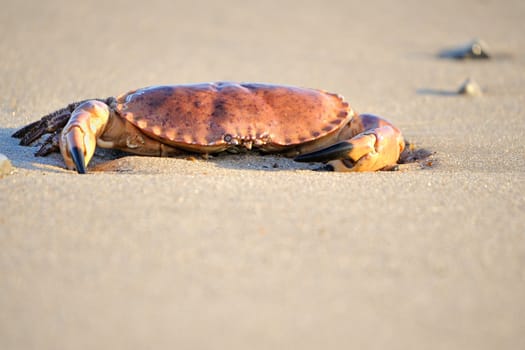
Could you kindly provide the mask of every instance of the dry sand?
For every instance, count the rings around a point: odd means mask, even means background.
[[[0,349],[176,349],[525,349],[525,50],[524,1],[257,1],[82,1],[38,1],[2,0],[0,18],[0,152],[10,157],[16,171],[0,180]],[[205,161],[129,157],[118,159],[102,151],[95,160],[97,170],[83,177],[64,170],[60,157],[33,158],[34,148],[21,147],[9,136],[15,129],[72,101],[90,97],[107,97],[141,86],[218,80],[260,81],[321,88],[345,95],[357,111],[381,114],[395,122],[413,143],[436,152],[433,169],[398,172],[355,174],[318,173],[280,157],[236,156]],[[485,61],[453,61],[436,58],[438,51],[477,37],[486,40],[497,59]],[[469,76],[485,89],[483,97],[456,96],[452,92]]]

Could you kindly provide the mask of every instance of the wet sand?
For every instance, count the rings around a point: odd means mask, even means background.
[[[180,3],[155,1],[24,2],[4,0],[0,17],[0,152],[10,159],[16,171],[0,181],[0,349],[180,348],[185,349],[307,349],[334,348],[516,349],[525,347],[525,144],[525,40],[523,36],[523,1],[407,1],[259,2],[233,1]],[[432,168],[399,172],[348,174],[310,171],[311,167],[280,157],[235,156],[200,160],[118,157],[112,152],[97,152],[90,174],[83,176],[64,170],[60,155],[34,158],[35,147],[20,147],[10,135],[18,128],[70,102],[86,98],[111,96],[142,86],[219,80],[268,82],[319,88],[343,94],[357,111],[380,114],[393,121],[416,146],[435,152]],[[437,58],[440,50],[467,42],[476,37],[484,38],[495,58],[483,61],[458,61]],[[484,91],[481,97],[458,96],[454,92],[468,76],[476,80]]]

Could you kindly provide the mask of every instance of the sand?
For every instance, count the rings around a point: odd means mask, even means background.
[[[0,152],[11,160],[15,173],[0,179],[0,348],[5,349],[175,349],[516,349],[525,347],[525,41],[523,34],[524,1],[261,1],[86,1],[33,1],[3,0],[0,21]],[[399,172],[349,174],[318,172],[284,158],[237,155],[206,160],[117,157],[111,152],[97,152],[91,172],[84,177],[65,170],[59,155],[35,159],[33,147],[20,147],[10,135],[18,128],[70,102],[85,98],[111,96],[142,86],[219,80],[268,82],[319,88],[343,94],[357,111],[376,113],[393,121],[415,145],[435,152],[432,168]],[[487,42],[495,58],[487,61],[456,61],[437,58],[439,50],[463,44],[478,36]],[[484,89],[481,97],[458,96],[454,92],[470,76]]]

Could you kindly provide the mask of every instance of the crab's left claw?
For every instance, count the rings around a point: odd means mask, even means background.
[[[79,174],[86,174],[86,164],[87,166],[86,158],[89,160],[94,152],[94,147],[90,145],[93,143],[89,139],[89,135],[85,135],[81,128],[77,126],[73,126],[66,131],[62,133],[60,141],[60,148],[65,162],[68,169],[76,169]],[[87,138],[86,143],[83,139]]]
[[[62,155],[68,169],[76,169],[78,173],[85,174],[87,166],[95,151],[98,138],[104,130],[108,121],[109,115],[109,109],[107,105],[99,101],[92,100],[84,103],[78,106],[73,113],[69,121],[62,131],[59,142]]]
[[[400,131],[389,122],[379,117],[372,115],[361,115],[354,118],[350,127],[354,136],[323,149],[296,157],[295,160],[301,162],[327,162],[336,171],[348,172],[349,171],[371,171],[391,169],[395,166],[404,147],[405,143]]]

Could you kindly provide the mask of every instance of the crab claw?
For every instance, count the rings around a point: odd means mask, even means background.
[[[404,140],[399,129],[380,117],[369,115],[360,115],[353,121],[351,127],[356,135],[350,138],[323,149],[298,156],[295,160],[301,162],[326,162],[333,167],[335,171],[347,172],[352,171],[373,171],[386,169],[390,169],[395,166],[404,147]]]
[[[76,169],[78,173],[83,174],[87,172],[87,166],[95,151],[97,143],[97,139],[104,130],[109,118],[109,107],[100,101],[88,101],[78,106],[73,113],[69,121],[62,131],[59,142],[60,146],[60,150],[65,162],[67,168],[72,170]]]
[[[67,132],[62,134],[61,143],[61,152],[68,169],[76,169],[79,174],[86,174],[86,154],[88,159],[88,161],[94,152],[94,147],[87,146],[84,140],[84,135],[82,130],[78,127],[74,126]],[[90,153],[92,147],[92,152]]]
[[[325,162],[330,160],[339,159],[345,159],[349,160],[349,154],[354,147],[352,143],[346,141],[342,141],[326,148],[313,152],[305,154],[300,155],[294,158],[295,161],[300,162]]]

